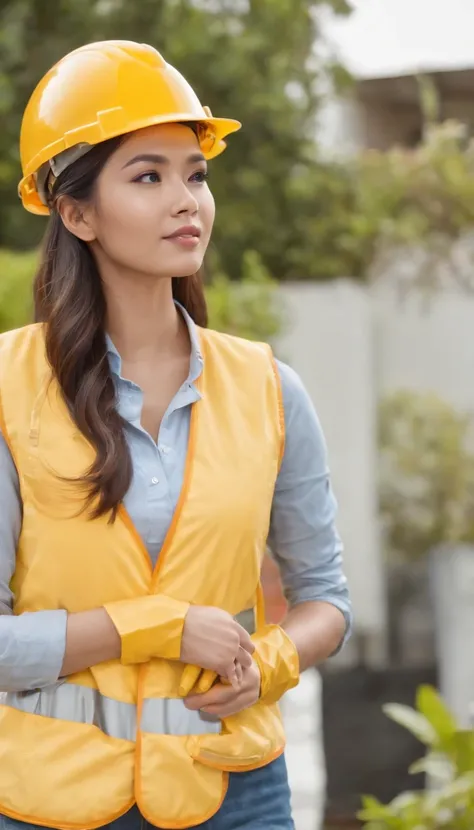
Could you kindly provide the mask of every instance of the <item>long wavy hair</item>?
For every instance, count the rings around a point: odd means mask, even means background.
[[[118,412],[115,388],[109,368],[105,336],[106,303],[100,275],[89,246],[66,229],[57,210],[58,199],[64,195],[83,202],[93,199],[97,178],[109,158],[121,143],[121,138],[102,142],[65,170],[54,183],[49,197],[50,217],[43,245],[42,257],[34,283],[35,320],[44,323],[47,357],[74,422],[96,452],[95,461],[78,483],[86,489],[85,509],[89,509],[91,518],[107,515],[114,522],[119,507],[130,485],[132,477],[132,464],[124,429],[124,422]],[[201,273],[172,280],[173,297],[185,308],[198,326],[207,326],[207,312]]]

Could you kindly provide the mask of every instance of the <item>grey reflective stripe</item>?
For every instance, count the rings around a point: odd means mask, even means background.
[[[108,736],[130,741],[136,741],[136,705],[120,702],[100,694],[97,690],[69,683],[63,683],[55,686],[24,693],[7,693],[3,702],[8,706],[27,713],[73,722],[94,725]],[[186,708],[182,699],[154,699],[144,699],[141,726],[142,730],[154,734],[187,735],[196,735],[220,732],[221,726],[220,721],[197,711],[191,711]]]
[[[19,693],[7,693],[5,704],[21,711],[51,718],[96,726],[108,736],[133,741],[136,736],[136,705],[127,703],[123,703],[100,694],[98,690],[65,682],[34,691]]]
[[[256,629],[255,618],[255,614],[254,607],[243,611],[235,616],[235,620],[251,635],[255,633]]]
[[[155,734],[180,735],[197,735],[211,733],[219,733],[221,729],[221,721],[217,718],[198,711],[191,711],[186,708],[182,699],[145,699],[143,703],[141,726],[142,731]]]

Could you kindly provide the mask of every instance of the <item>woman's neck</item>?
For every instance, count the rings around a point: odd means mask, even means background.
[[[172,294],[172,279],[160,279],[152,283],[148,282],[123,285],[116,283],[112,286],[104,284],[107,307],[106,329],[123,360],[129,363],[139,363],[152,362],[157,358],[189,352],[189,337],[182,317],[175,305]]]

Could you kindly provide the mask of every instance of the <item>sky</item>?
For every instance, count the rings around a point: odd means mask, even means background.
[[[348,19],[342,20],[325,17],[325,31],[343,63],[356,75],[364,77],[395,74],[432,69],[474,67],[474,0],[352,0],[355,10]]]

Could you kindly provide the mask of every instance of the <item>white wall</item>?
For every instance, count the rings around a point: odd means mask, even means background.
[[[414,292],[402,302],[392,286],[363,287],[346,279],[326,284],[287,284],[281,289],[290,314],[290,327],[277,352],[299,372],[311,395],[326,434],[334,487],[339,504],[339,528],[345,544],[345,565],[351,588],[358,629],[369,634],[373,659],[377,658],[382,647],[386,612],[383,573],[377,521],[377,451],[376,406],[380,396],[400,388],[434,391],[461,410],[474,410],[474,296],[453,288],[440,292],[428,303]]]
[[[287,336],[282,338],[278,353],[299,372],[313,400],[322,424],[328,444],[330,465],[339,508],[339,528],[345,544],[347,575],[351,586],[359,630],[368,634],[374,661],[381,654],[380,634],[384,629],[385,611],[382,567],[380,557],[377,520],[376,461],[376,401],[372,305],[369,295],[352,281],[341,281],[327,285],[289,284],[282,288],[290,319],[290,326]]]
[[[440,689],[445,700],[461,727],[466,729],[474,725],[474,659],[470,648],[465,645],[474,628],[474,552],[472,546],[460,546],[451,547],[444,546],[433,553],[431,559],[432,579],[435,614],[437,649]]]
[[[436,392],[460,409],[474,409],[474,296],[454,287],[425,298],[418,293],[411,293],[406,300],[400,299],[393,288],[380,286],[372,292],[378,350],[377,363],[377,383],[381,394],[402,387]]]

